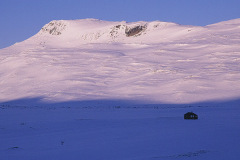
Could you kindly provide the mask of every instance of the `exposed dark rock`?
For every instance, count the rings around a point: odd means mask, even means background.
[[[123,30],[123,33],[126,28],[126,25],[117,25],[115,26],[114,26],[110,32],[111,37],[114,38],[118,37],[120,33],[122,33]]]
[[[66,25],[63,23],[59,21],[60,22],[56,21],[53,21],[43,27],[41,30],[43,31],[41,32],[47,32],[52,35],[58,35],[62,34],[62,31],[65,30]]]
[[[118,26],[114,26],[119,29],[121,26],[122,25],[116,25]]]
[[[136,26],[133,28],[126,28],[125,33],[127,37],[133,36],[137,36],[141,34],[140,33],[146,29],[146,26]]]

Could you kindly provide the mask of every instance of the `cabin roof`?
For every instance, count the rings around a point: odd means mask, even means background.
[[[196,115],[196,114],[192,112],[188,112],[184,115]]]

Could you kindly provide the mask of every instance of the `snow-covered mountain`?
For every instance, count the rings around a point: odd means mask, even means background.
[[[115,99],[138,100],[144,100],[148,102],[167,103],[186,103],[230,99],[239,98],[240,92],[240,19],[232,20],[202,27],[198,26],[186,26],[173,23],[156,21],[152,22],[136,22],[132,23],[122,22],[111,22],[92,19],[86,19],[82,20],[64,20],[52,21],[44,26],[36,35],[24,41],[4,49],[0,49],[0,88],[1,92],[0,97],[1,102],[19,99],[41,97],[46,101],[56,102],[67,101],[95,100],[102,99],[106,100]]]

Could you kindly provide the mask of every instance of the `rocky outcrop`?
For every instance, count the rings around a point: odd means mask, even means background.
[[[110,32],[110,36],[113,38],[115,38],[119,36],[120,34],[124,34],[125,28],[126,30],[126,25],[123,25],[122,24],[114,26]]]
[[[66,24],[65,24],[61,21],[51,21],[51,22],[45,25],[41,30],[43,33],[48,33],[52,35],[61,35],[63,30],[65,30],[66,26]]]
[[[125,32],[126,36],[128,37],[135,36],[139,36],[145,29],[146,31],[146,28],[148,27],[144,26],[138,25],[140,26],[136,26],[132,28],[126,27]]]
[[[140,36],[142,32],[144,32],[146,29],[147,28],[145,24],[145,26],[141,25],[133,26],[135,27],[130,27],[126,25],[122,25],[121,23],[121,25],[117,25],[113,27],[110,33],[110,36],[114,38],[115,38],[119,36],[119,34],[122,34],[128,37],[135,36]]]

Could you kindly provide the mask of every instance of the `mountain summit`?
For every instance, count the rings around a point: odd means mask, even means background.
[[[1,89],[0,102],[26,98],[42,97],[46,101],[61,101],[84,100],[109,99],[144,100],[149,102],[174,103],[185,103],[236,98],[239,96],[240,90],[240,19],[232,20],[202,27],[198,26],[188,26],[165,22],[156,21],[152,22],[111,22],[92,19],[86,19],[82,20],[54,20],[43,26],[37,34],[24,41],[7,48],[0,50],[0,87]]]
[[[85,19],[81,20],[54,20],[42,27],[38,34],[32,37],[39,40],[41,39],[41,43],[47,42],[47,44],[56,45],[56,41],[58,41],[58,44],[64,42],[65,46],[71,43],[71,46],[76,46],[80,44],[87,43],[109,43],[113,42],[126,43],[156,43],[168,41],[178,40],[183,37],[190,36],[196,32],[204,29],[202,27],[184,26],[173,23],[156,21],[152,22],[136,22],[128,23],[124,21],[120,22],[113,22],[103,21],[95,19]]]

